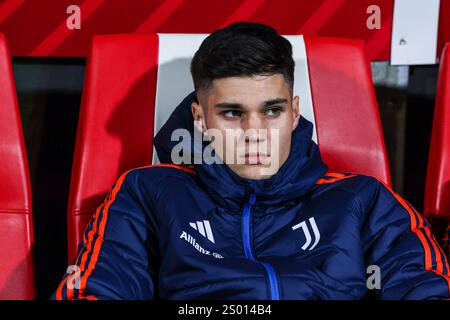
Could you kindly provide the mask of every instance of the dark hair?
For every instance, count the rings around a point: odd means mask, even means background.
[[[294,68],[295,64],[292,55],[292,47],[290,42],[282,36],[278,34],[276,30],[269,26],[257,23],[243,22],[236,22],[216,31],[212,33],[204,40],[195,54],[191,63],[191,72],[196,92],[200,89],[209,89],[213,80],[227,77],[282,74],[292,90],[294,79]]]

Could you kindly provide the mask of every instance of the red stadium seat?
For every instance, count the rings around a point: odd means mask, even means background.
[[[0,138],[0,252],[0,299],[33,299],[35,295],[35,287],[33,257],[32,253],[34,240],[33,233],[31,194],[30,180],[21,122],[15,88],[9,52],[4,35],[0,33]]]
[[[437,237],[441,238],[450,219],[450,44],[447,44],[442,54],[440,61],[440,66],[435,104],[432,132],[428,163],[424,207],[424,212],[431,224]]]
[[[72,174],[68,212],[69,260],[73,260],[84,229],[88,221],[120,173],[134,167],[145,165],[157,160],[152,151],[152,141],[154,136],[176,106],[193,88],[189,72],[189,62],[205,35],[181,34],[157,34],[151,35],[112,35],[95,37],[88,59]],[[315,124],[315,139],[318,143],[325,162],[335,171],[360,173],[374,176],[390,185],[389,169],[368,58],[362,41],[294,36],[288,36],[294,47],[294,57],[296,61],[295,94],[300,94],[301,114]]]

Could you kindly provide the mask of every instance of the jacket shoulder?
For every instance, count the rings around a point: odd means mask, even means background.
[[[325,175],[316,181],[316,187],[323,192],[332,191],[342,191],[352,195],[362,205],[369,205],[377,198],[382,194],[389,193],[390,187],[373,176],[343,172],[327,172]]]
[[[179,182],[183,182],[192,181],[192,177],[197,175],[192,166],[182,166],[171,164],[157,164],[134,168],[129,170],[122,175],[124,180],[126,180],[127,184],[131,186],[143,187],[154,186],[161,186],[169,182],[176,180]]]
[[[328,187],[345,188],[356,192],[362,189],[369,187],[380,187],[384,183],[372,176],[360,174],[356,174],[347,172],[328,172],[316,181],[316,185],[322,185],[325,187],[330,186]]]

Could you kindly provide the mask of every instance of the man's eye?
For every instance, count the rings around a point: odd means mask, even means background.
[[[265,114],[268,116],[277,116],[281,113],[281,109],[279,108],[273,108],[266,110]]]
[[[242,114],[243,113],[237,110],[227,110],[229,111],[224,111],[222,114],[227,118],[233,118],[240,117]]]

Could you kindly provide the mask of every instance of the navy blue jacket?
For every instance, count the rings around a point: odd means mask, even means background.
[[[193,130],[190,106],[194,97],[192,93],[178,107],[156,137],[155,143],[160,161],[168,163],[129,170],[120,177],[86,229],[85,238],[71,272],[65,276],[53,297],[60,299],[360,299],[373,295],[383,299],[449,299],[449,264],[431,234],[427,221],[407,202],[373,177],[353,174],[327,172],[327,166],[321,161],[318,146],[311,140],[313,125],[302,117],[293,134],[291,151],[287,160],[275,175],[266,180],[246,180],[236,175],[224,164],[195,164],[191,167],[169,164],[171,147],[178,142],[170,141],[170,134],[176,127]]]

